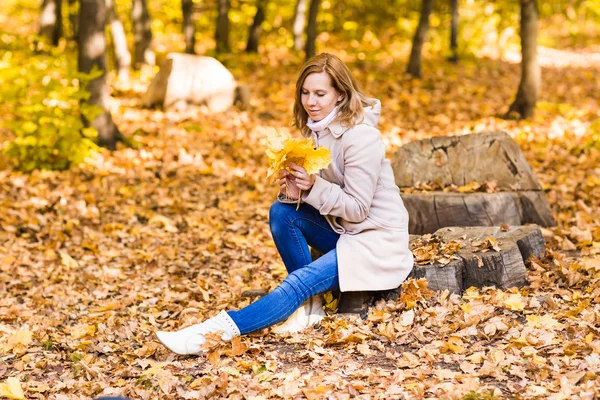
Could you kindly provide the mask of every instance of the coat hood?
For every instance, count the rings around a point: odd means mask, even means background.
[[[363,123],[370,126],[376,128],[380,118],[381,112],[381,103],[378,99],[372,98],[366,99],[372,103],[372,105],[363,108],[364,113],[363,118],[357,125]],[[338,138],[339,137],[350,128],[346,126],[343,126],[334,120],[328,127],[334,137]]]
[[[380,118],[381,112],[381,103],[378,99],[370,98],[369,101],[373,102],[373,105],[363,108],[364,112],[364,116],[363,123],[371,126],[376,128]]]

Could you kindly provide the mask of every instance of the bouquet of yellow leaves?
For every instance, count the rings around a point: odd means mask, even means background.
[[[278,176],[278,172],[283,169],[292,172],[287,165],[295,164],[304,168],[308,174],[313,174],[328,166],[331,161],[330,151],[326,148],[320,147],[316,149],[312,139],[293,139],[288,131],[273,130],[268,133],[266,139],[267,147],[266,154],[268,158],[269,164],[267,179],[274,183]],[[298,201],[298,209],[300,202],[300,195]]]

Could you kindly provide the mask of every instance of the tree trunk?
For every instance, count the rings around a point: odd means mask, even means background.
[[[78,41],[78,27],[79,23],[78,18],[78,11],[77,11],[79,6],[77,0],[68,0],[68,11],[69,21],[71,25],[72,33],[74,41]]]
[[[521,80],[516,97],[505,117],[509,117],[514,113],[519,114],[521,118],[527,118],[532,117],[540,89],[541,81],[541,72],[537,57],[537,44],[538,18],[539,14],[536,0],[521,0],[521,15],[520,30],[522,53],[521,74]]]
[[[55,46],[58,45],[59,40],[62,35],[62,0],[44,0],[42,6],[39,22],[39,35],[45,38],[50,43]]]
[[[453,63],[458,63],[458,46],[457,41],[458,29],[459,11],[458,0],[451,0],[451,28],[450,47],[452,54],[449,60]]]
[[[195,28],[193,16],[193,0],[182,0],[183,27],[183,31],[185,42],[185,53],[190,54],[195,54]]]
[[[256,13],[254,17],[253,23],[249,31],[249,36],[246,48],[247,53],[254,52],[254,53],[258,52],[258,46],[260,38],[262,31],[262,24],[265,19],[265,14],[266,0],[257,0],[257,9]]]
[[[304,48],[305,43],[304,32],[306,21],[307,0],[298,0],[297,2],[293,27],[294,44],[295,50],[300,51]]]
[[[129,82],[129,72],[131,65],[131,55],[127,46],[127,41],[123,25],[117,13],[113,0],[106,0],[106,6],[107,20],[110,25],[115,55],[115,59],[118,76],[118,80],[123,83]]]
[[[229,18],[230,0],[218,0],[218,16],[215,36],[216,44],[216,51],[220,53],[223,52],[230,52],[229,37]]]
[[[104,146],[112,150],[116,148],[116,143],[120,136],[118,129],[114,123],[108,110],[110,97],[106,73],[106,47],[105,26],[107,17],[105,0],[80,0],[79,23],[80,28],[78,46],[79,50],[78,63],[78,71],[88,73],[95,67],[102,71],[103,75],[89,82],[86,89],[90,93],[89,104],[97,105],[106,111],[90,123],[98,131],[99,145]],[[91,121],[85,121],[88,125]]]
[[[429,18],[433,5],[433,0],[422,0],[422,6],[420,19],[413,41],[411,52],[407,69],[407,72],[413,76],[419,78],[422,76],[421,67],[422,49],[429,26]]]
[[[155,55],[152,48],[152,40],[151,21],[147,6],[146,0],[133,0],[132,13],[132,17],[134,36],[135,47],[134,56],[134,68],[139,69],[144,64],[151,65],[151,66],[155,65]]]
[[[308,20],[307,31],[307,40],[305,49],[306,55],[306,59],[313,57],[316,53],[316,48],[317,26],[317,17],[319,9],[320,4],[320,0],[311,0]]]

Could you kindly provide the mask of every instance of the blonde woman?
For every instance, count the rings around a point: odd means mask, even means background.
[[[324,314],[319,294],[330,290],[351,291],[375,291],[396,288],[406,279],[413,267],[413,258],[408,246],[408,215],[395,184],[390,162],[385,157],[385,147],[377,128],[381,107],[379,100],[364,97],[346,65],[336,55],[320,54],[307,61],[303,66],[296,85],[294,112],[294,124],[305,137],[312,137],[317,146],[325,146],[331,151],[332,161],[328,168],[310,176],[300,165],[288,165],[292,172],[281,171],[279,199],[270,208],[270,226],[274,241],[288,272],[286,279],[272,292],[241,310],[222,312],[204,322],[176,332],[157,332],[158,339],[172,351],[179,354],[199,354],[207,333],[222,331],[222,339],[226,340],[271,326],[287,319],[285,323],[275,328],[275,332],[296,332],[318,323]],[[308,246],[318,249],[324,255],[313,263]],[[299,194],[302,204],[295,210]]]

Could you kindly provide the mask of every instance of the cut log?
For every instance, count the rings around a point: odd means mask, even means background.
[[[237,102],[246,107],[249,102],[249,91],[247,85],[239,85],[229,70],[214,58],[190,54],[174,53],[169,53],[156,76],[152,79],[144,98],[144,107],[151,107],[156,104],[162,104],[165,109],[171,109],[182,110],[189,104],[206,106],[211,113],[223,112]]]
[[[523,286],[526,282],[526,268],[525,263],[531,256],[542,257],[545,250],[545,245],[539,226],[512,226],[505,231],[498,227],[451,227],[438,230],[431,236],[438,237],[444,244],[454,240],[465,244],[455,255],[455,259],[444,265],[440,262],[424,265],[415,265],[410,277],[416,279],[423,278],[427,280],[429,289],[439,291],[447,290],[452,293],[460,293],[472,286],[480,288],[487,286],[493,286],[503,289]],[[358,313],[366,316],[366,311],[378,298],[390,298],[399,293],[399,289],[379,292],[347,292],[341,294],[338,309],[338,313]],[[492,238],[500,250],[485,249],[477,245],[485,243],[488,238]],[[413,252],[420,236],[411,235],[410,243]]]
[[[501,224],[516,225],[522,225],[531,223],[543,226],[555,226],[555,221],[546,198],[543,192],[529,191],[489,193],[464,193],[435,191],[430,193],[401,193],[404,204],[409,214],[409,233],[414,234],[421,234],[432,233],[441,228],[453,226],[497,226]]]
[[[392,166],[394,170],[396,183],[400,188],[413,187],[418,183],[431,182],[437,182],[443,186],[457,185],[462,186],[472,182],[496,181],[498,190],[529,190],[538,191],[542,189],[526,161],[517,143],[505,132],[485,132],[471,135],[433,137],[428,139],[411,142],[399,148],[392,158]]]
[[[440,229],[434,234],[446,242],[454,240],[460,241],[466,245],[456,254],[460,258],[441,268],[443,269],[454,263],[462,263],[462,291],[472,286],[480,288],[486,286],[494,286],[504,289],[523,286],[526,282],[526,271],[525,262],[532,255],[539,257],[544,253],[545,246],[540,229],[536,226],[518,226],[510,227],[507,231],[503,231],[498,227],[457,227]],[[484,242],[488,237],[496,241],[500,250],[481,251],[474,243]],[[432,287],[428,286],[432,290],[443,290],[448,288],[442,287]],[[439,269],[442,266],[434,264]]]

